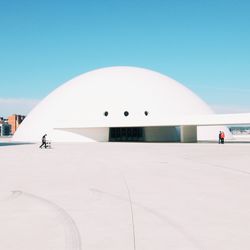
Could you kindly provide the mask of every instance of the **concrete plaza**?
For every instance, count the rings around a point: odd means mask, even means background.
[[[63,143],[52,144],[52,149],[39,149],[39,144],[13,145],[0,146],[0,179],[0,249],[9,250],[84,250],[164,250],[168,249],[189,250],[203,249],[212,250],[249,250],[250,243],[250,143],[228,143],[221,145],[214,143],[183,144],[177,143]]]

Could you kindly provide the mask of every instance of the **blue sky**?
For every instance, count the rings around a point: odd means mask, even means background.
[[[38,1],[30,0],[16,0],[8,1],[0,0],[0,116],[18,112],[26,113],[38,101],[64,82],[82,73],[101,67],[117,65],[128,65],[148,68],[165,74],[184,84],[196,93],[219,112],[250,111],[250,0],[94,0],[73,0],[69,1],[49,0]]]

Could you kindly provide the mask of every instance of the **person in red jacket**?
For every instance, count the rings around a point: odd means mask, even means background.
[[[224,144],[225,135],[223,131],[221,131],[220,136],[221,145],[222,144]]]

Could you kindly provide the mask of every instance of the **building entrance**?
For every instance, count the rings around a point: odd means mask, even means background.
[[[110,128],[109,131],[109,141],[144,141],[144,131],[142,127],[118,127],[116,128]]]

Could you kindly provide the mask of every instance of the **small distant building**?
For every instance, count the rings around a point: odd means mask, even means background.
[[[8,117],[8,124],[11,125],[11,134],[14,134],[17,129],[22,122],[25,118],[25,116],[21,115],[14,114]]]
[[[0,136],[7,136],[11,135],[11,125],[7,123],[0,123]]]

